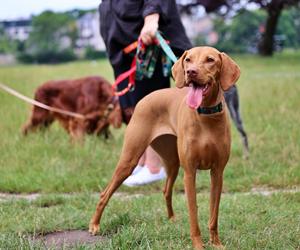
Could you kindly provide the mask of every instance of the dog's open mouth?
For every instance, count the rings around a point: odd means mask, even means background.
[[[192,81],[189,85],[189,91],[188,93],[186,102],[189,107],[195,109],[196,109],[201,105],[203,98],[207,93],[209,88],[209,84],[198,84]]]

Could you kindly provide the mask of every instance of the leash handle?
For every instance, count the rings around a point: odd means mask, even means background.
[[[174,64],[177,60],[177,58],[174,53],[171,49],[170,47],[165,40],[164,40],[159,31],[156,32],[156,37],[161,47],[166,54],[172,61]]]
[[[134,90],[135,81],[137,68],[136,64],[137,60],[136,54],[132,62],[131,67],[129,70],[119,75],[115,81],[112,85],[112,87],[114,91],[115,96],[121,96],[125,94],[130,91]],[[174,64],[177,60],[177,58],[168,44],[168,41],[164,40],[159,31],[157,31],[155,35],[156,39],[154,41],[156,45],[160,45],[160,46],[165,53],[170,59]],[[127,54],[131,52],[137,48],[140,41],[136,41],[134,42],[123,49],[123,52]],[[126,79],[127,78],[129,78],[129,82],[127,86],[127,87],[120,91],[117,91],[117,87],[120,83]]]
[[[71,111],[63,110],[58,108],[52,107],[37,101],[25,96],[18,92],[1,83],[0,84],[0,88],[1,88],[8,93],[22,100],[35,106],[54,112],[59,113],[70,116],[80,119],[85,119],[85,116],[81,114],[72,112]]]

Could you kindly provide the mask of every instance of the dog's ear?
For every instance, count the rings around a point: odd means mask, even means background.
[[[181,57],[176,61],[172,68],[172,75],[175,81],[176,85],[176,87],[181,88],[185,86],[185,79],[184,68],[183,63],[187,53],[187,51],[185,51]]]
[[[238,65],[225,53],[221,52],[223,53],[220,53],[222,62],[222,65],[220,75],[220,81],[222,89],[225,91],[227,90],[236,83],[240,76],[240,69]]]

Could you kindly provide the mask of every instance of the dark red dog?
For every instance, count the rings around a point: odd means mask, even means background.
[[[104,133],[106,139],[109,135],[108,127],[111,125],[116,128],[121,127],[122,119],[121,110],[118,101],[114,96],[110,83],[103,78],[94,76],[71,80],[48,81],[37,88],[34,99],[42,103],[52,107],[77,113],[84,115],[85,119],[74,118],[74,117],[46,110],[36,106],[33,107],[29,121],[24,125],[22,131],[24,135],[39,128],[47,128],[54,120],[58,120],[61,124],[74,140],[82,139],[85,134],[94,134],[98,135]]]

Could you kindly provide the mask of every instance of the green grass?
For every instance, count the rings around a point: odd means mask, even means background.
[[[238,83],[241,103],[241,109],[246,129],[248,133],[251,151],[250,160],[246,161],[242,159],[242,147],[240,139],[234,127],[231,158],[225,171],[224,191],[245,191],[258,186],[265,186],[278,188],[291,187],[299,184],[300,176],[300,132],[299,128],[300,86],[300,53],[277,55],[273,58],[262,58],[254,56],[235,56],[236,60],[241,67],[242,73],[241,78]],[[122,143],[124,128],[113,131],[114,139],[106,142],[100,138],[88,137],[83,147],[70,145],[69,138],[62,128],[56,124],[46,132],[33,134],[25,138],[20,135],[20,128],[25,122],[29,114],[30,106],[21,100],[0,91],[0,129],[1,133],[0,142],[0,191],[7,192],[27,193],[34,192],[61,192],[100,191],[108,181],[117,162]],[[73,78],[88,75],[102,75],[112,81],[112,71],[107,60],[92,62],[79,62],[52,66],[40,65],[27,66],[21,65],[0,68],[0,81],[31,97],[36,87],[45,81],[51,79]],[[208,172],[202,172],[198,178],[198,186],[200,190],[208,188],[209,183]],[[160,189],[162,184],[155,184],[140,189],[146,192]],[[175,187],[179,190],[183,190],[182,172]]]
[[[242,71],[241,78],[238,82],[243,119],[248,133],[251,151],[249,160],[242,160],[242,144],[234,127],[231,158],[225,170],[224,183],[224,194],[221,202],[220,223],[220,236],[228,249],[300,249],[299,241],[300,220],[299,213],[300,199],[299,192],[294,194],[283,193],[269,196],[249,195],[234,192],[248,191],[255,187],[287,189],[300,186],[300,131],[299,127],[300,87],[300,52],[275,55],[272,59],[246,55],[234,56]],[[113,130],[114,139],[106,141],[102,138],[87,137],[83,145],[71,145],[68,136],[58,124],[54,124],[49,131],[28,135],[25,139],[20,133],[20,129],[27,119],[31,106],[0,90],[0,192],[21,193],[42,192],[43,196],[36,201],[31,202],[23,200],[0,201],[0,249],[41,249],[39,245],[33,246],[29,236],[62,230],[81,229],[85,230],[96,204],[96,199],[89,194],[103,190],[110,178],[118,159],[123,140],[124,126],[119,130]],[[156,192],[162,189],[162,182],[137,188],[121,187],[120,191],[144,193],[144,197],[126,200],[114,197],[104,213],[101,229],[105,240],[96,245],[98,249],[191,249],[187,211],[184,197],[180,193],[183,189],[182,170],[175,186],[174,206],[177,213],[177,220],[175,224],[167,221],[163,197]],[[112,81],[113,77],[111,68],[105,59],[94,62],[80,62],[58,65],[19,65],[0,68],[0,81],[31,97],[36,87],[49,79],[72,78],[89,75],[102,75]],[[209,176],[207,171],[203,171],[198,174],[197,181],[200,223],[205,242],[209,241],[207,233]],[[79,193],[70,197],[61,196],[62,192]],[[77,249],[91,249],[83,245]]]
[[[174,209],[176,213],[176,219],[175,223],[167,220],[164,200],[161,194],[152,194],[152,195],[134,198],[113,197],[103,216],[100,235],[104,236],[104,240],[99,242],[95,247],[84,245],[78,246],[78,249],[158,249],[191,249],[191,242],[189,236],[189,230],[188,215],[184,196],[180,194],[174,195]],[[300,201],[300,193],[292,194],[276,194],[269,196],[239,194],[223,196],[220,208],[221,212],[219,220],[220,236],[227,249],[299,249],[300,225],[299,207]],[[0,249],[29,249],[33,244],[27,238],[54,231],[78,229],[87,230],[87,225],[96,203],[96,198],[86,194],[66,198],[59,195],[48,195],[31,202],[23,200],[2,202],[0,213]],[[199,219],[204,242],[208,242],[208,231],[207,227],[208,215],[208,194],[198,194]],[[35,249],[41,248],[38,242]]]

